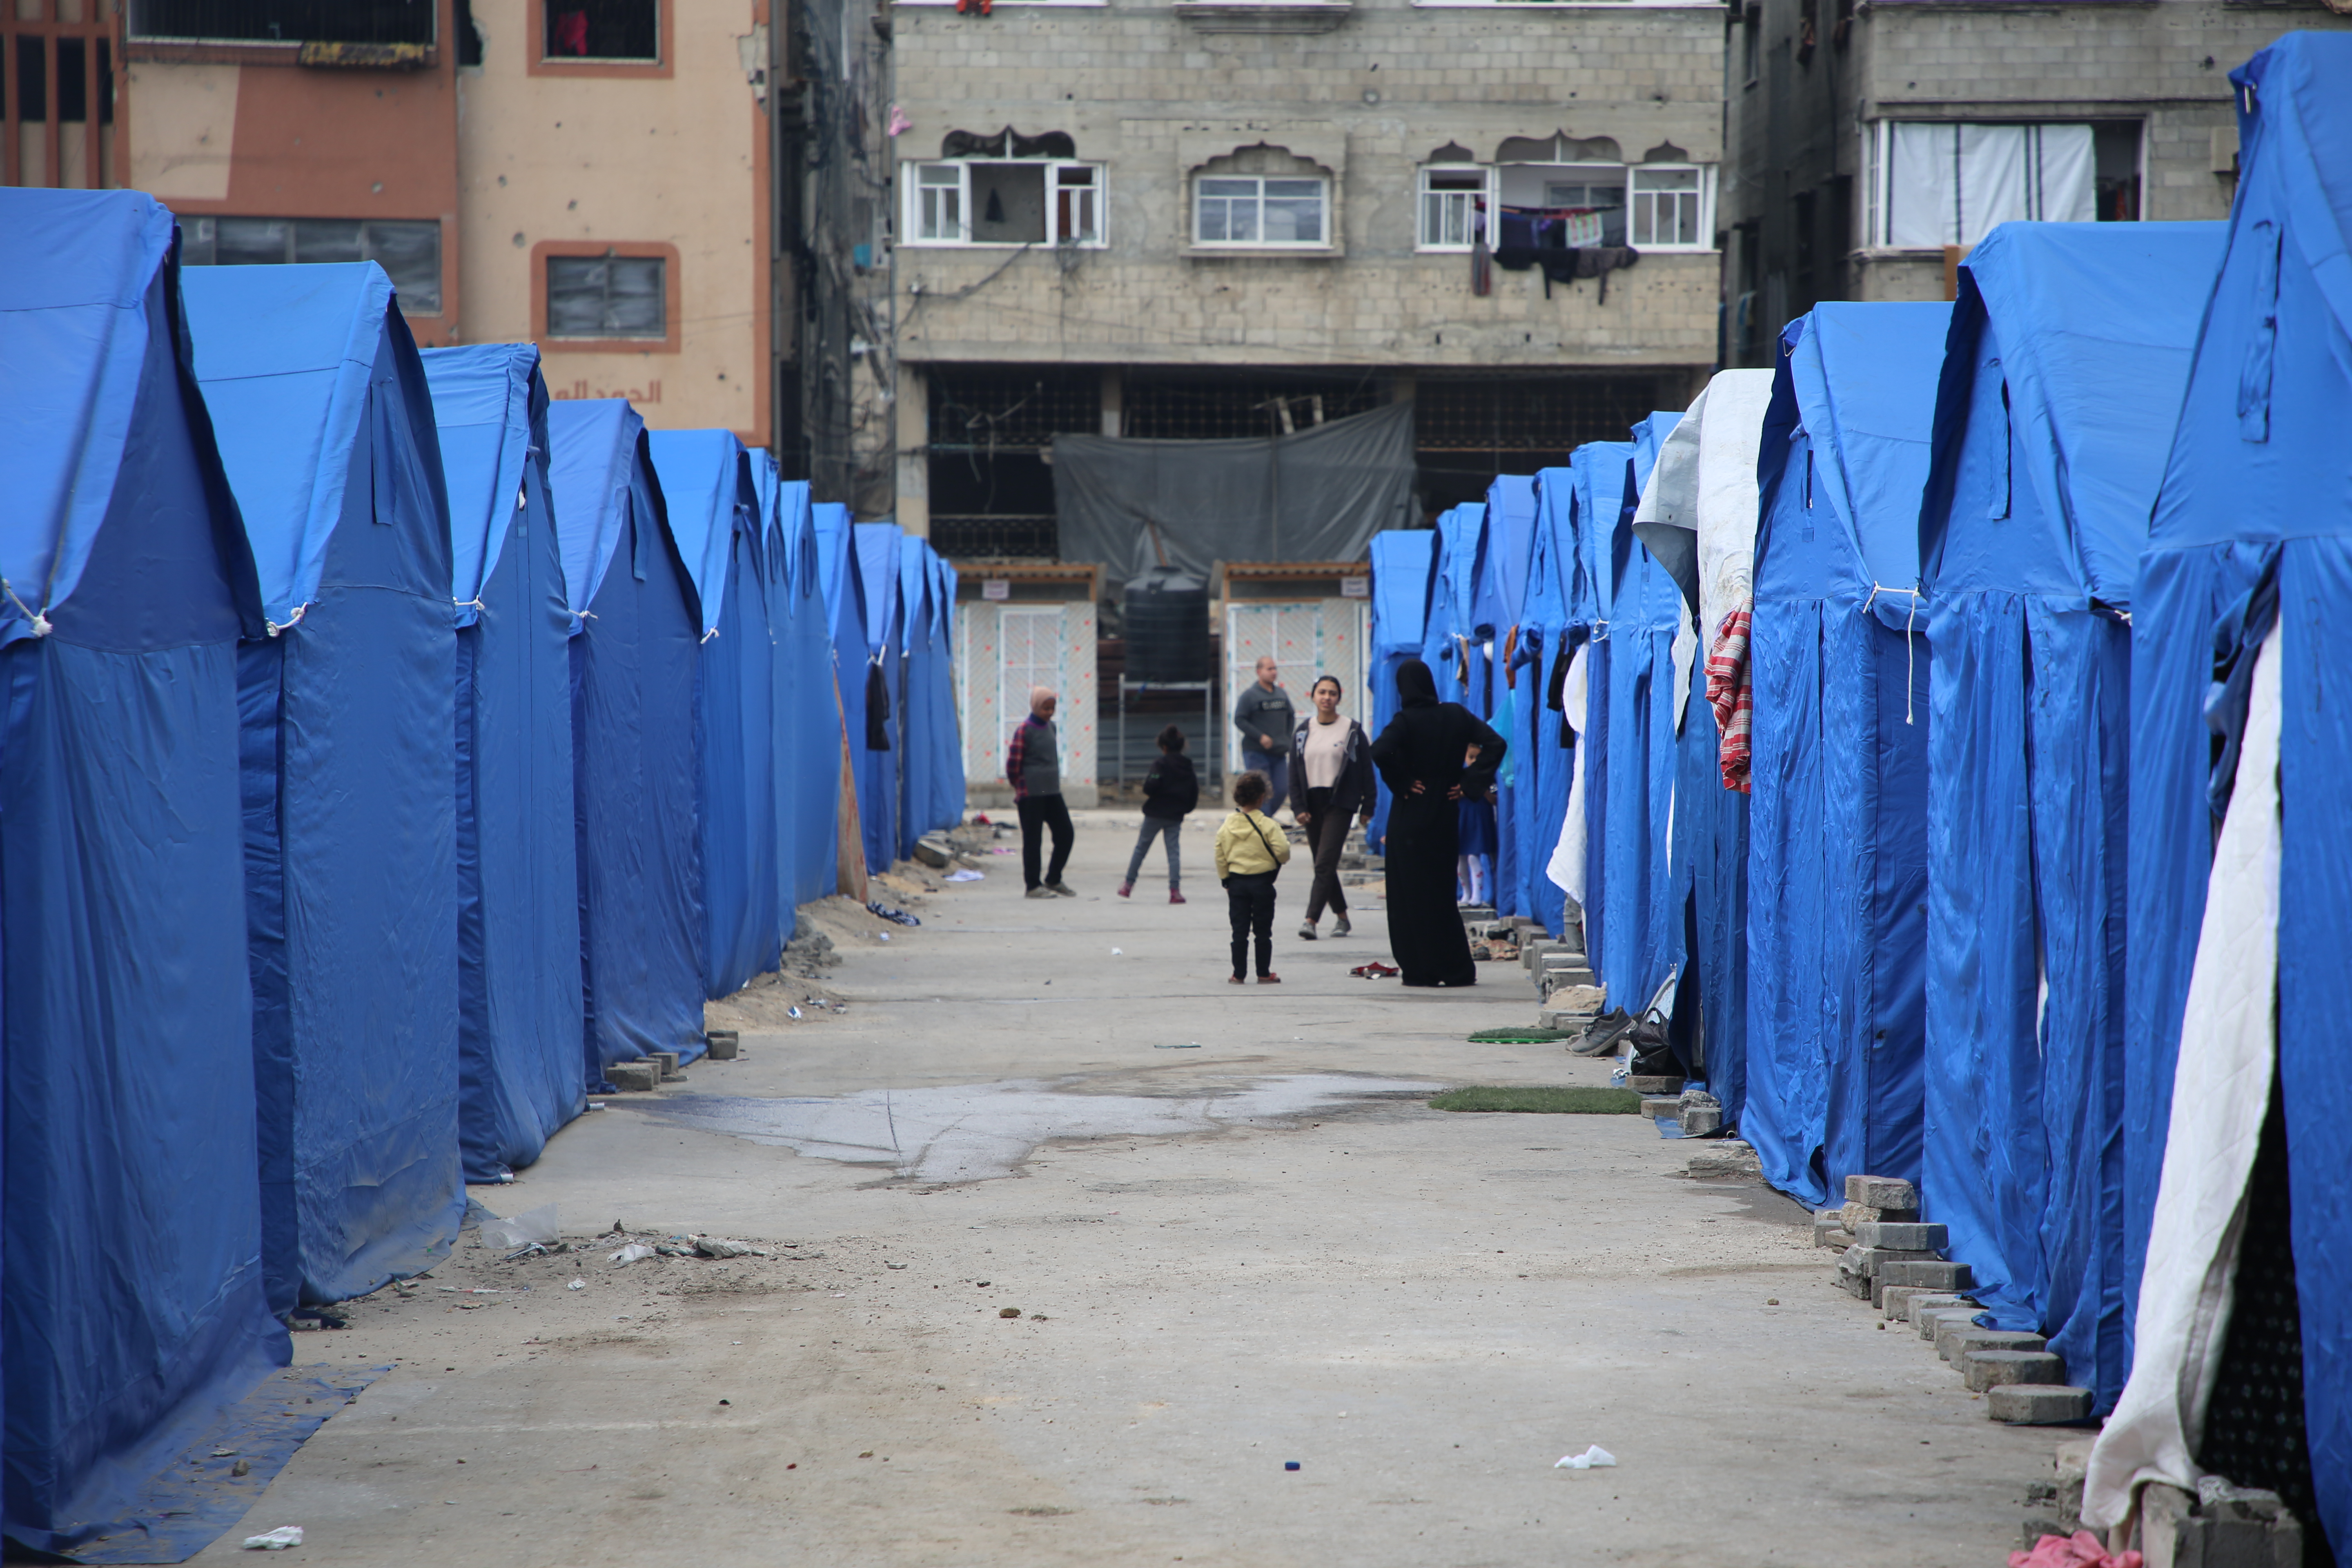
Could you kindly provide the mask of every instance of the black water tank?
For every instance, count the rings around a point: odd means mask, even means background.
[[[1128,583],[1125,593],[1126,671],[1129,681],[1154,682],[1206,680],[1212,677],[1208,589],[1201,580],[1171,572],[1155,572]]]

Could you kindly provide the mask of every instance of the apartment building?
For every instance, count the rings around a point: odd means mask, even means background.
[[[770,33],[763,0],[11,0],[0,18],[0,79],[5,85],[0,179],[65,187],[126,185],[151,191],[180,215],[189,265],[376,260],[392,278],[420,343],[535,340],[554,396],[628,396],[656,426],[729,426],[757,445],[772,441],[784,365],[771,217]]]
[[[1778,328],[1821,300],[1946,299],[1957,258],[2001,221],[2215,220],[2227,216],[2236,177],[2236,128],[2227,72],[2287,30],[2352,26],[2352,20],[2313,0],[2071,0],[2029,5],[1993,0],[1748,0],[1728,14],[1725,86],[1728,147],[1721,198],[1727,237],[1726,363],[1769,365]]]
[[[1723,8],[1683,0],[896,0],[890,5],[894,189],[875,214],[894,329],[898,519],[961,559],[1055,555],[1051,440],[1059,432],[1196,438],[1272,435],[1410,399],[1424,509],[1481,495],[1496,471],[1532,471],[1660,406],[1682,406],[1713,365],[1717,342]]]

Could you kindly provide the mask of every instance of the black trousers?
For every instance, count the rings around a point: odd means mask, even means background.
[[[1318,921],[1326,907],[1343,917],[1348,913],[1348,904],[1339,874],[1339,863],[1351,826],[1351,814],[1329,811],[1329,788],[1316,788],[1307,791],[1307,805],[1311,818],[1307,829],[1313,872],[1305,919],[1310,924]]]
[[[1271,972],[1272,931],[1276,902],[1276,872],[1234,874],[1226,879],[1232,935],[1231,947],[1234,976],[1245,979],[1249,942],[1255,935],[1256,971],[1261,978]]]
[[[1045,883],[1060,883],[1073,847],[1074,826],[1062,794],[1034,795],[1016,803],[1023,839],[1023,868],[1026,888],[1034,889]],[[1053,851],[1050,863],[1042,880],[1040,875],[1041,836],[1050,826],[1053,839]]]

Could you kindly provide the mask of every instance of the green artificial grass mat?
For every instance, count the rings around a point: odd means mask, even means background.
[[[1443,1093],[1427,1101],[1432,1109],[1449,1111],[1508,1112],[1587,1114],[1639,1114],[1642,1096],[1630,1089],[1593,1086],[1496,1087],[1466,1087]]]
[[[1476,1032],[1466,1037],[1469,1043],[1551,1043],[1581,1038],[1583,1031],[1565,1031],[1536,1027],[1491,1029]]]

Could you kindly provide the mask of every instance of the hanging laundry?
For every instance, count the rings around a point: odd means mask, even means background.
[[[1720,729],[1719,768],[1724,788],[1741,794],[1751,793],[1750,774],[1753,691],[1749,648],[1752,609],[1746,603],[1726,616],[1706,659],[1706,693]]]

